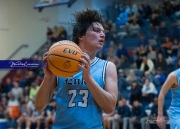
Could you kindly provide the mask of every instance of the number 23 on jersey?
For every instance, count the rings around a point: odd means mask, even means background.
[[[68,104],[68,108],[69,106],[71,108],[76,106],[81,107],[87,107],[88,102],[88,98],[89,92],[88,90],[68,90],[68,94],[71,96],[70,100]],[[74,102],[74,99],[78,96],[80,95],[82,99],[82,101],[76,102]]]

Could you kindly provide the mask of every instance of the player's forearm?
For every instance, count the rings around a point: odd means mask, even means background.
[[[46,76],[41,84],[39,89],[37,93],[36,92],[35,101],[35,105],[36,109],[41,111],[44,110],[44,109],[47,105],[49,102],[52,95],[52,92],[54,92],[53,90],[55,86],[55,77],[53,78],[46,78]]]
[[[164,97],[165,97],[163,93],[160,93],[158,97],[158,115],[163,115],[163,109],[164,101]]]
[[[88,88],[93,96],[96,102],[106,114],[107,112],[108,114],[113,112],[115,108],[117,100],[117,97],[112,95],[103,89],[97,84],[93,78],[88,79],[86,82],[86,86],[87,84]]]

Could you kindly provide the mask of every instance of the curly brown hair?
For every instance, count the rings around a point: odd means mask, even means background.
[[[83,10],[79,12],[75,12],[71,15],[73,15],[75,19],[75,21],[76,22],[72,23],[73,27],[73,32],[72,37],[73,35],[72,41],[76,43],[77,44],[79,44],[79,37],[83,36],[86,32],[88,28],[92,25],[93,22],[97,22],[101,24],[106,30],[107,26],[105,22],[105,21],[102,16],[97,10],[91,9],[86,9],[84,10]]]

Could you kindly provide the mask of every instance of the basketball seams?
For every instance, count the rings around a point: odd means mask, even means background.
[[[60,40],[62,41],[59,41],[56,43],[63,44],[64,42],[67,43],[73,44],[79,47],[77,44],[69,40]]]
[[[61,57],[72,60],[79,62],[81,61],[79,61],[69,57],[58,55],[54,54],[50,54],[49,56],[48,54],[48,59],[50,55],[51,57],[51,55]]]
[[[56,47],[64,45],[67,45],[72,46],[76,48],[82,53],[82,50],[78,47],[80,46],[75,45],[77,46],[72,45],[76,43],[61,43],[63,44],[59,44],[49,49],[49,51]]]
[[[53,65],[51,61],[48,59],[48,62],[50,62],[52,66],[53,66],[57,69],[63,72],[70,73],[75,73],[79,71],[78,69],[78,71],[74,71],[70,72],[69,71],[65,71]]]
[[[56,43],[63,44],[64,42],[67,43],[73,44],[79,47],[77,44],[69,40],[60,40],[62,41],[59,41]]]
[[[53,47],[49,49],[49,51],[56,47],[64,45],[67,45],[72,46],[76,48],[82,53],[82,51],[79,47],[78,49],[78,46],[73,46],[72,44],[68,44],[65,43],[61,44],[60,44]]]

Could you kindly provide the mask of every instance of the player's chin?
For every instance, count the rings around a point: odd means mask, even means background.
[[[103,48],[103,44],[98,44],[97,48],[102,49]]]
[[[97,46],[96,49],[98,51],[102,50],[102,47],[104,46]]]

